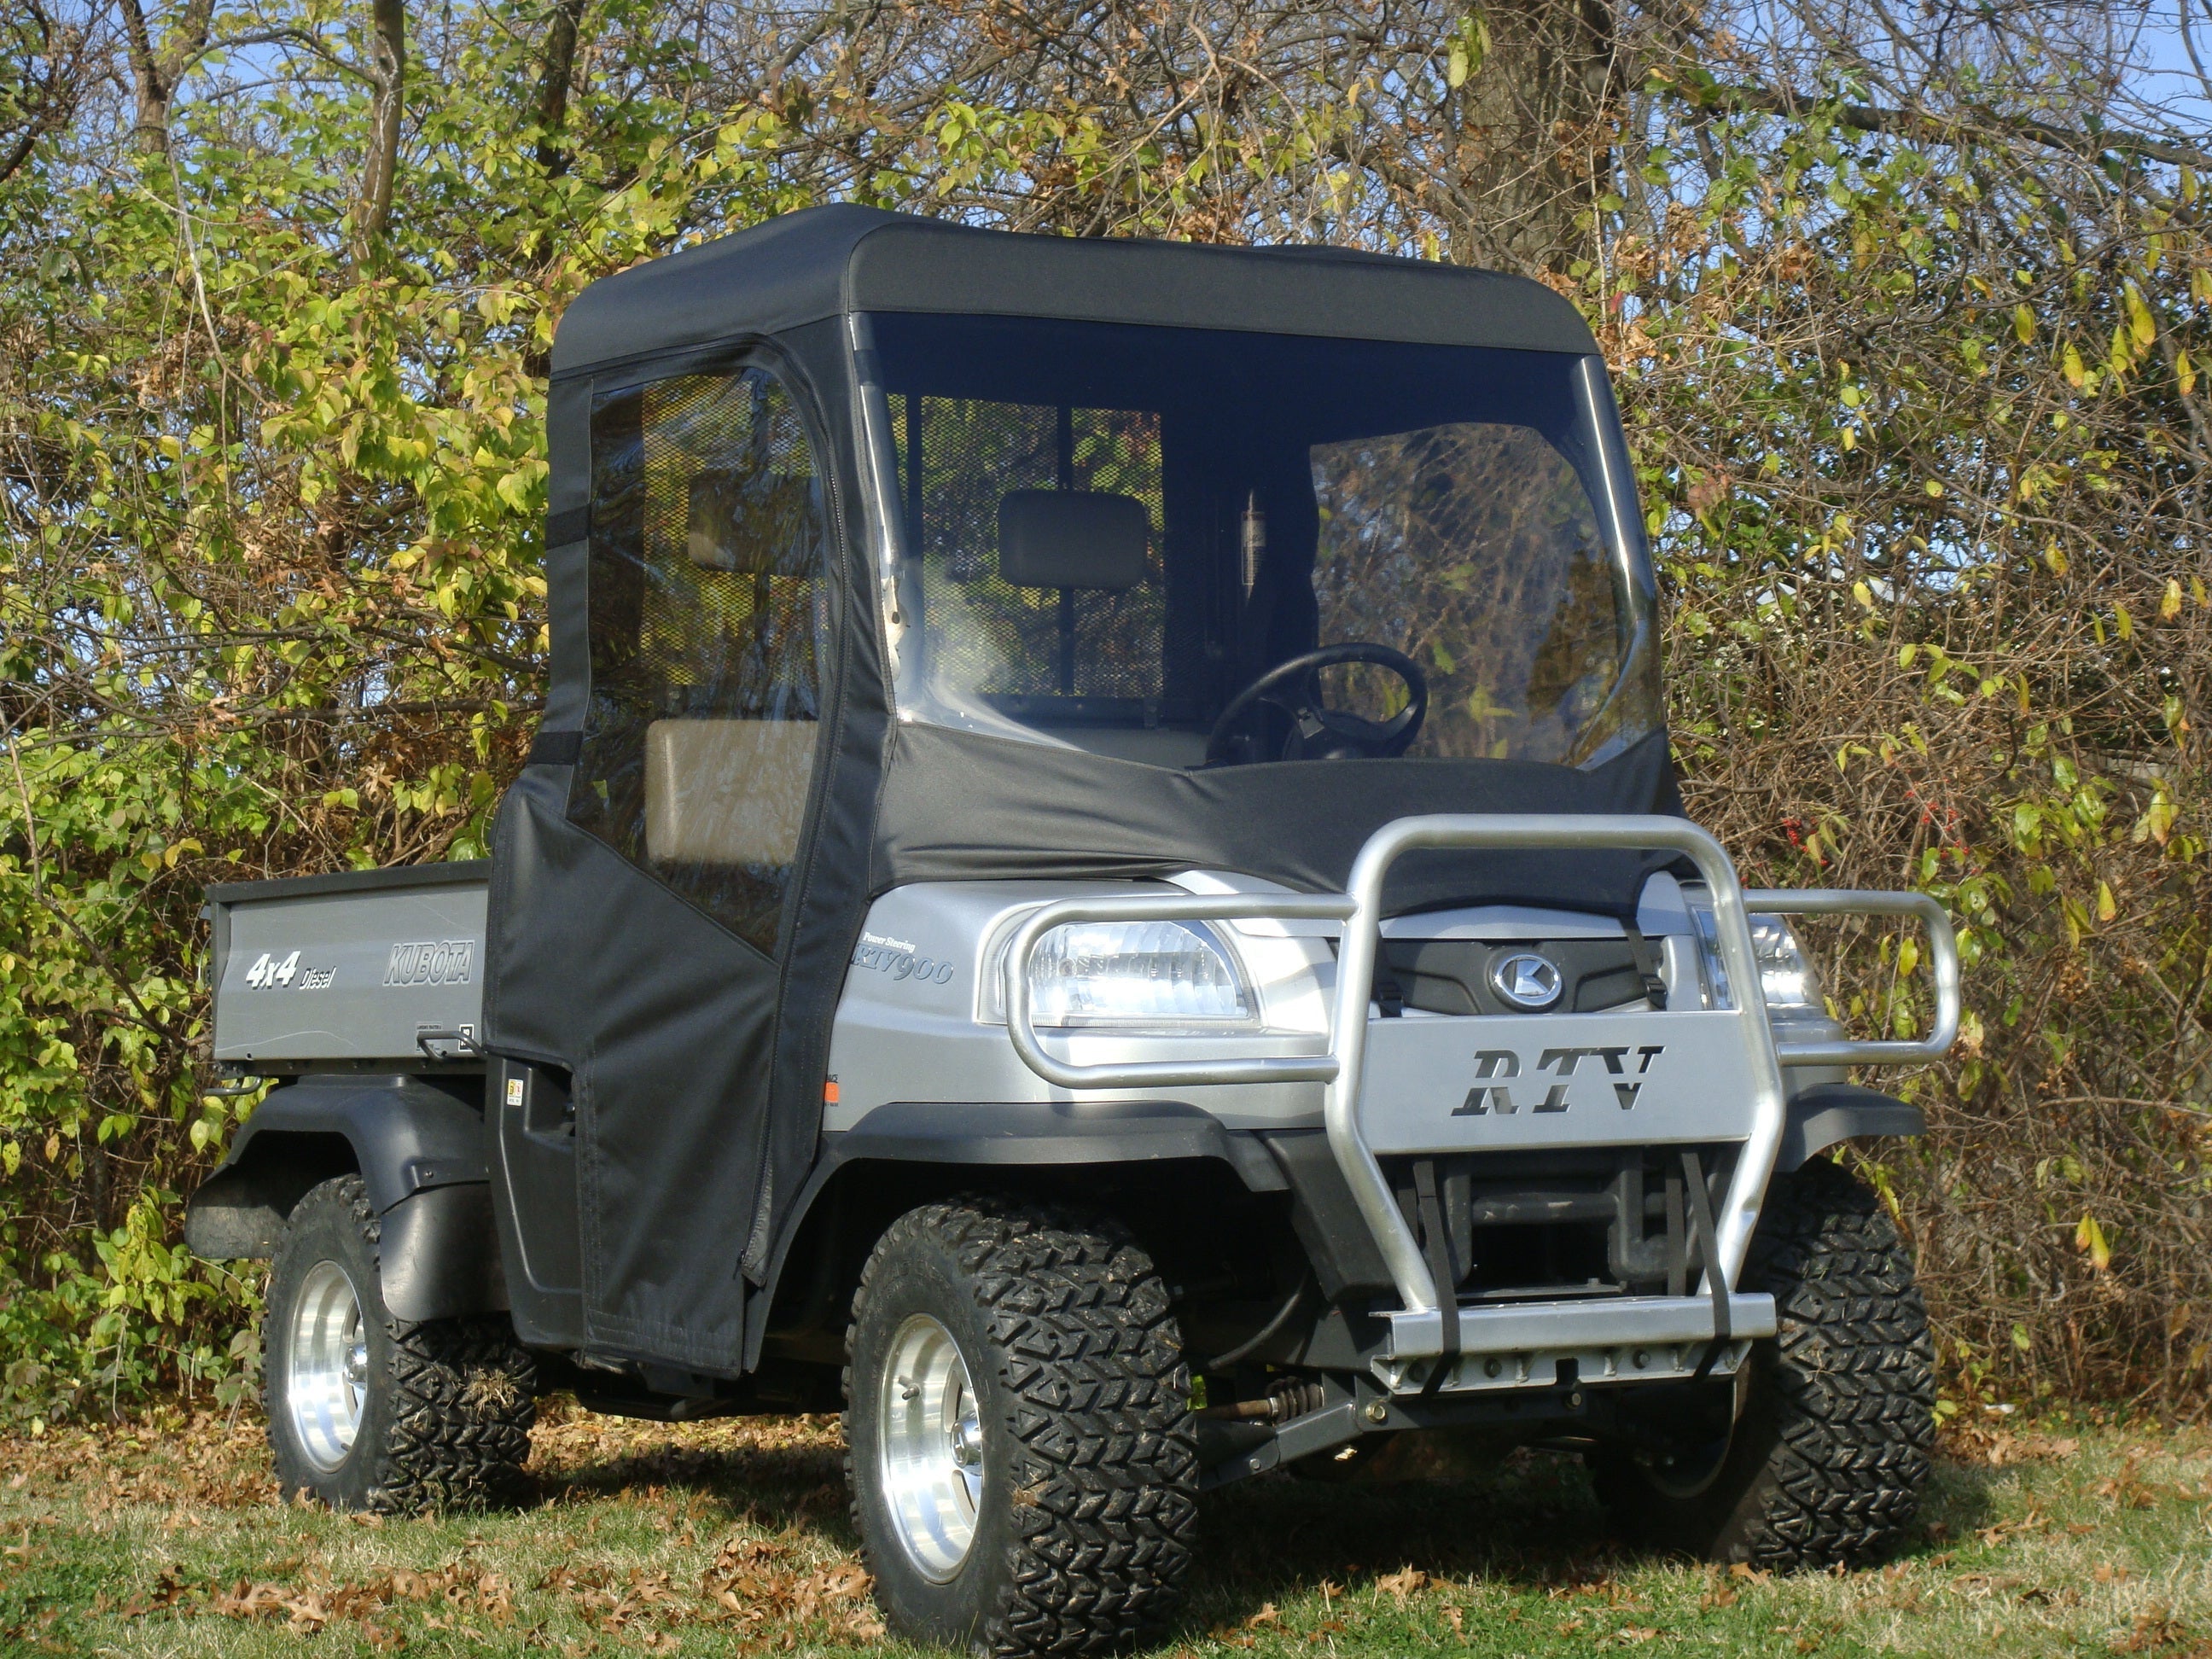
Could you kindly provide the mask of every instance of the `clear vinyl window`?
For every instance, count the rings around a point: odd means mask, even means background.
[[[676,378],[600,397],[593,404],[589,610],[592,697],[568,816],[767,953],[775,950],[786,885],[798,852],[811,777],[827,653],[826,526],[822,488],[805,428],[785,389],[763,369]]]
[[[1043,405],[987,399],[910,396],[898,399],[892,413],[936,673],[985,707],[1036,732],[1080,740],[1104,729],[1086,714],[1158,701],[1163,696],[1164,593],[1160,577],[1161,459],[1158,416],[1150,411]],[[1067,527],[1054,521],[1055,509],[1118,514],[1120,556],[1097,568],[1035,568],[1000,549],[1009,505],[1029,513],[1045,534]]]
[[[1413,656],[1426,672],[1431,706],[1412,753],[1454,757],[1565,759],[1597,726],[1620,674],[1625,641],[1613,567],[1593,502],[1565,458],[1531,427],[1491,422],[1460,422],[1310,447],[1318,534],[1313,574],[1321,640],[1380,640]],[[1352,664],[1337,672],[1336,703],[1379,720],[1402,707],[1403,691],[1388,674]]]
[[[1659,727],[1662,716],[1652,623],[1653,588],[1616,413],[1596,360],[1564,354],[990,317],[889,314],[872,318],[884,398],[880,472],[899,499],[880,504],[897,528],[887,606],[899,717],[1182,769],[1375,751],[1333,743],[1289,690],[1378,729],[1407,708],[1407,660],[1427,691],[1426,715],[1393,754],[1595,765]],[[1318,666],[1308,685],[1297,659],[1338,646],[1366,660]]]

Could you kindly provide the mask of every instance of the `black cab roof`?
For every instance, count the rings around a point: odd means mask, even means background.
[[[966,313],[1580,353],[1597,349],[1585,322],[1570,301],[1535,281],[1464,267],[1318,246],[1232,247],[1154,240],[1076,238],[996,231],[842,204],[802,210],[597,281],[571,304],[558,327],[551,364],[555,379],[744,337],[781,332],[851,312]]]

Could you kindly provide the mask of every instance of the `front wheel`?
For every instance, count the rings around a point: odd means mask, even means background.
[[[1858,1564],[1898,1546],[1912,1521],[1930,1465],[1936,1393],[1931,1338],[1910,1257],[1875,1193],[1837,1164],[1820,1159],[1774,1180],[1746,1266],[1743,1288],[1775,1297],[1778,1334],[1753,1345],[1740,1412],[1728,1382],[1652,1395],[1649,1412],[1623,1402],[1633,1437],[1603,1447],[1592,1459],[1597,1493],[1622,1531],[1651,1547],[1689,1551],[1711,1559],[1784,1569]]]
[[[276,1472],[284,1493],[306,1492],[337,1509],[402,1512],[508,1498],[519,1492],[534,1411],[534,1367],[503,1316],[404,1322],[389,1314],[380,1291],[380,1224],[360,1178],[351,1176],[325,1182],[307,1193],[293,1210],[274,1262],[264,1325],[264,1401]]]
[[[1164,1286],[1141,1248],[1113,1221],[984,1197],[919,1207],[892,1224],[877,1244],[861,1277],[848,1337],[846,1437],[854,1516],[886,1623],[907,1638],[994,1656],[1097,1652],[1157,1627],[1165,1617],[1189,1561],[1197,1453],[1189,1416],[1189,1379]]]

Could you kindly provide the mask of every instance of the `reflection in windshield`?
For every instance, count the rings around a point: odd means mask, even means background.
[[[1386,642],[1413,658],[1429,676],[1430,708],[1413,755],[1559,761],[1577,759],[1602,735],[1592,726],[1620,672],[1622,649],[1613,561],[1603,544],[1594,505],[1566,460],[1530,427],[1466,422],[1314,447],[1310,453],[1320,528],[1313,574],[1322,639]],[[1406,688],[1391,674],[1356,665],[1342,670],[1334,703],[1376,720],[1403,707]]]
[[[881,444],[896,487],[896,690],[901,716],[1177,768],[1273,759],[1300,752],[1300,696],[1286,695],[1215,731],[1235,695],[1273,667],[1322,646],[1360,641],[1405,652],[1428,678],[1429,713],[1410,754],[1594,764],[1656,727],[1660,717],[1645,564],[1632,500],[1613,498],[1619,441],[1601,386],[1573,356],[986,318],[876,317],[884,394]],[[1328,708],[1382,720],[1405,705],[1406,684],[1389,672],[1358,665],[1324,671],[1315,684]]]

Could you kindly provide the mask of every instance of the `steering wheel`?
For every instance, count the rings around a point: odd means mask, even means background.
[[[1428,690],[1425,674],[1413,659],[1390,647],[1371,642],[1345,642],[1304,653],[1268,669],[1233,698],[1211,728],[1204,763],[1212,767],[1231,760],[1231,743],[1237,725],[1255,706],[1264,702],[1285,711],[1293,724],[1280,759],[1392,758],[1403,754],[1417,736],[1426,712]],[[1382,667],[1403,680],[1410,694],[1407,706],[1389,720],[1377,722],[1323,705],[1318,673],[1324,668],[1355,661]]]

